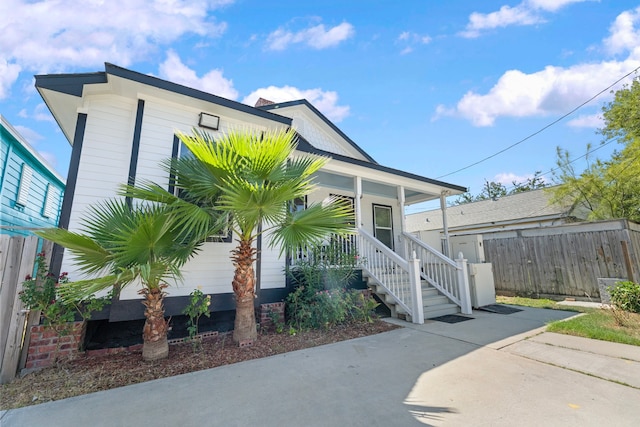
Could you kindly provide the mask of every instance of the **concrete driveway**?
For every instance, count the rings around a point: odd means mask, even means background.
[[[50,426],[257,426],[515,426],[637,426],[640,413],[640,348],[542,332],[545,322],[574,316],[568,312],[526,308],[522,312],[506,315],[475,311],[472,320],[454,324],[431,322],[419,326],[400,322],[405,328],[377,335],[179,376],[5,412],[0,415],[0,424],[4,427],[45,425]]]

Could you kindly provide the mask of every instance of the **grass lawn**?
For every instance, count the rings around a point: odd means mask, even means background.
[[[503,297],[499,296],[496,301],[503,304],[518,305],[539,308],[554,309],[583,312],[583,316],[578,317],[567,320],[551,322],[547,327],[547,331],[596,339],[640,346],[640,314],[617,311],[617,316],[612,310],[587,308],[575,306],[558,305],[556,301],[543,299],[533,299],[517,297]]]
[[[552,309],[568,311],[583,312],[585,313],[593,311],[597,309],[587,307],[573,306],[559,305],[556,301],[548,299],[536,299],[520,297],[514,297],[496,296],[496,301],[500,304],[517,305],[537,308]]]

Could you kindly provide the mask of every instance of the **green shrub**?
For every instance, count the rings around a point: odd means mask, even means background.
[[[92,295],[80,302],[66,301],[60,298],[58,291],[59,285],[69,283],[68,273],[62,272],[59,277],[55,277],[49,270],[44,251],[36,254],[36,276],[26,275],[23,287],[19,294],[20,299],[28,310],[40,312],[41,324],[51,328],[59,337],[72,333],[74,319],[89,320],[93,312],[100,311],[111,299],[111,293],[104,297],[98,298]],[[58,339],[57,348],[62,343]],[[59,349],[56,348],[56,357]]]
[[[372,322],[375,315],[375,309],[378,305],[371,296],[366,296],[362,291],[346,289],[356,273],[357,266],[360,261],[357,254],[345,249],[345,245],[339,240],[332,240],[328,245],[315,247],[307,251],[305,259],[297,261],[295,266],[288,272],[296,289],[286,298],[286,316],[291,327],[297,330],[327,328],[337,325],[350,322]]]
[[[617,283],[615,287],[610,287],[609,290],[612,304],[617,308],[626,311],[636,313],[640,313],[640,284],[629,281],[623,281]]]
[[[300,286],[286,298],[286,308],[287,318],[290,324],[298,330],[328,328],[350,322],[372,322],[375,315],[375,309],[378,305],[373,298],[358,290],[334,289],[329,290],[319,289],[309,286]]]

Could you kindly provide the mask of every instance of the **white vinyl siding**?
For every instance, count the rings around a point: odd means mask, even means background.
[[[21,174],[16,203],[22,206],[26,206],[28,202],[29,198],[29,192],[33,175],[33,169],[27,165],[23,163]]]
[[[120,185],[127,183],[131,153],[136,110],[136,101],[117,96],[107,96],[101,95],[93,98],[88,103],[89,107],[79,166],[75,193],[69,223],[69,231],[79,231],[83,220],[87,215],[90,206],[107,199],[119,197],[117,193]],[[74,265],[73,257],[65,250],[61,271],[66,271],[73,280],[79,280],[85,278]]]
[[[280,247],[270,247],[271,236],[272,232],[266,232],[262,238],[262,248],[260,253],[261,263],[260,286],[261,289],[267,289],[282,288],[286,286],[286,276],[284,272],[285,266],[285,256],[280,257]]]

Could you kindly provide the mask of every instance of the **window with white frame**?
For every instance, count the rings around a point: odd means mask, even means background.
[[[31,183],[33,175],[33,169],[26,164],[23,163],[21,173],[18,190],[17,194],[16,203],[21,206],[26,206],[28,202]]]
[[[394,248],[393,223],[393,218],[391,206],[388,206],[373,204],[374,228],[374,236],[388,247],[393,250]]]

